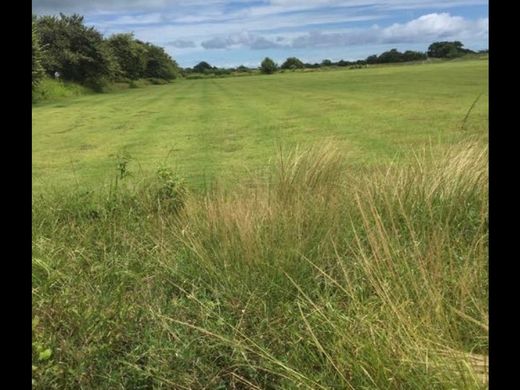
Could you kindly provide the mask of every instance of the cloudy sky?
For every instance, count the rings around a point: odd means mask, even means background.
[[[394,48],[426,51],[429,44],[439,40],[461,40],[467,48],[478,50],[488,48],[488,0],[482,0],[286,0],[37,0],[33,0],[33,13],[40,15],[78,13],[85,16],[85,24],[94,26],[106,36],[121,32],[133,32],[137,38],[163,47],[182,67],[190,67],[203,60],[217,66],[258,66],[264,57],[269,56],[279,63],[293,55],[307,62],[320,62],[324,59],[339,60],[356,60]]]

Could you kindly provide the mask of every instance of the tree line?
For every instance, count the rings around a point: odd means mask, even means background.
[[[109,82],[138,80],[143,78],[169,80],[175,79],[178,75],[189,78],[194,78],[198,75],[223,76],[235,73],[248,73],[256,70],[242,65],[235,68],[219,68],[202,61],[192,68],[181,68],[161,47],[136,39],[132,33],[119,33],[106,38],[93,27],[85,26],[83,16],[76,14],[69,16],[60,13],[60,16],[33,16],[32,25],[32,80],[33,88],[45,77],[58,77],[64,80],[76,82],[98,90]],[[259,68],[262,73],[270,74],[280,70],[311,69],[327,67],[343,67],[358,68],[373,64],[395,63],[425,60],[429,58],[455,58],[476,52],[464,48],[460,41],[431,43],[426,52],[408,50],[402,53],[395,48],[377,55],[372,55],[363,60],[351,61],[342,60],[335,62],[325,59],[319,63],[306,63],[295,57],[289,57],[279,66],[271,59],[267,57],[262,61]]]
[[[306,63],[295,57],[289,57],[280,65],[276,64],[271,58],[267,57],[261,62],[259,69],[262,73],[269,74],[282,70],[313,69],[328,67],[340,67],[359,68],[374,64],[400,63],[404,62],[421,61],[431,58],[454,58],[470,54],[476,54],[476,52],[462,47],[465,46],[459,41],[444,41],[442,42],[434,42],[428,48],[427,52],[413,51],[409,50],[401,52],[394,48],[377,55],[370,55],[366,59],[351,61],[341,60],[334,62],[329,59],[325,59],[318,63]],[[184,77],[193,78],[198,77],[196,75],[203,75],[220,76],[244,72],[252,72],[258,68],[249,68],[243,65],[233,68],[219,68],[211,65],[205,61],[202,61],[193,67],[181,69],[181,73]],[[487,50],[483,50],[478,53],[487,53]]]
[[[135,80],[143,78],[170,80],[175,79],[179,71],[178,65],[161,47],[135,39],[132,33],[125,33],[115,34],[107,38],[94,28],[85,26],[83,16],[76,14],[69,16],[60,13],[60,16],[33,16],[32,23],[32,84],[34,88],[44,77],[58,77],[63,80],[72,81],[97,89],[110,82]]]
[[[279,69],[285,70],[292,69],[317,68],[334,66],[339,67],[343,67],[348,66],[352,68],[363,67],[369,64],[377,64],[396,63],[426,60],[429,58],[454,58],[463,56],[467,54],[476,54],[476,52],[462,47],[465,46],[459,41],[443,41],[432,43],[428,48],[427,52],[414,51],[408,50],[404,52],[400,52],[395,48],[377,55],[369,55],[365,60],[349,61],[342,60],[334,62],[329,59],[325,59],[320,63],[304,63],[296,57],[287,58],[285,62],[279,67],[273,60],[268,57],[265,58],[260,65],[261,73],[269,74],[273,73]],[[487,50],[482,50],[478,53],[487,53]]]

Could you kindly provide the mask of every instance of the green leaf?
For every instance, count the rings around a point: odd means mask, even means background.
[[[39,360],[42,361],[48,360],[51,357],[52,353],[51,349],[47,349],[39,353]]]

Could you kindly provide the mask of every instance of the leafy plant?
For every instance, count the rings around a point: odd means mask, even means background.
[[[184,204],[186,193],[186,186],[184,180],[169,167],[162,165],[156,170],[156,175],[158,183],[156,191],[159,204],[173,210],[178,210]]]

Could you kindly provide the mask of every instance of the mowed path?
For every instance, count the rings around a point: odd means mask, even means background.
[[[231,181],[248,170],[263,167],[280,146],[304,145],[329,138],[334,138],[353,164],[383,163],[399,154],[404,159],[422,144],[443,145],[470,136],[485,140],[487,136],[488,103],[487,60],[476,60],[424,65],[410,65],[363,69],[300,73],[199,80],[179,80],[169,85],[132,89],[116,93],[93,95],[33,106],[33,189],[42,190],[48,186],[97,185],[108,182],[115,174],[116,156],[124,152],[132,157],[129,168],[136,174],[153,172],[162,162],[173,166],[195,186],[216,177]],[[464,130],[460,130],[460,124],[478,94],[482,94],[471,113]]]

